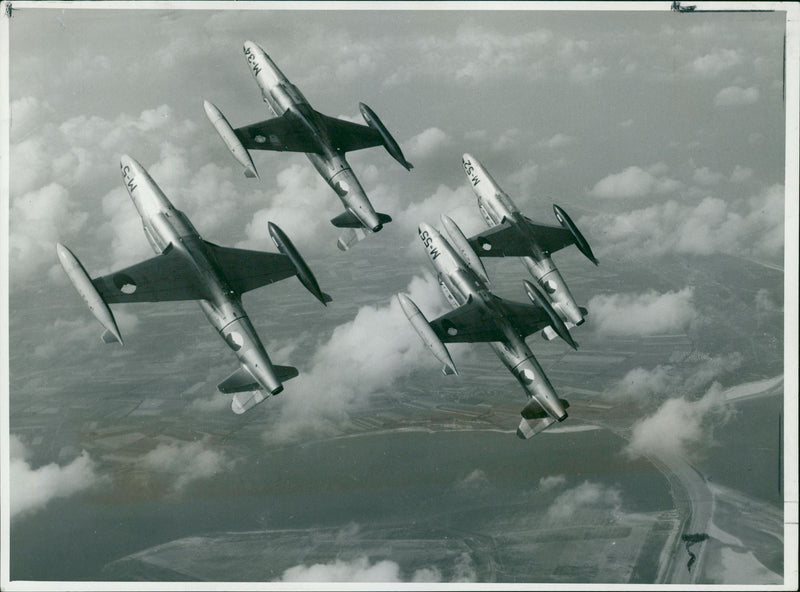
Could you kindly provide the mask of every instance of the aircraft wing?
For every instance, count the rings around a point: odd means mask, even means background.
[[[362,149],[383,145],[383,140],[379,132],[367,126],[331,117],[318,113],[319,117],[323,120],[327,128],[333,147],[343,152],[347,152]]]
[[[468,241],[479,257],[531,256],[531,245],[517,229],[507,222],[504,222],[468,239]]]
[[[280,254],[223,247],[205,242],[231,287],[240,294],[287,278],[297,274],[297,270],[287,255]]]
[[[503,341],[505,338],[501,331],[497,329],[494,323],[485,319],[479,307],[470,301],[466,304],[437,318],[429,323],[438,337],[445,343],[463,343]]]
[[[193,266],[169,246],[162,254],[116,272],[91,280],[106,303],[120,303],[191,300],[208,298],[208,294],[199,279]]]
[[[234,132],[246,149],[285,151],[312,153],[318,152],[319,148],[309,133],[306,127],[299,121],[293,118],[281,116],[235,129]]]
[[[530,218],[525,218],[529,225],[534,237],[537,243],[545,250],[552,253],[575,243],[572,233],[567,229],[560,226],[543,225],[535,223]]]
[[[502,303],[508,318],[512,324],[523,338],[528,336],[550,325],[550,320],[546,312],[540,307],[530,304],[520,303],[499,299]]]

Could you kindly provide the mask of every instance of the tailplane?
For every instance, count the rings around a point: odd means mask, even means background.
[[[260,385],[247,368],[241,367],[233,373],[221,383],[217,387],[220,391],[227,394],[234,393],[231,406],[234,413],[241,414],[262,402],[270,394],[265,394]],[[284,382],[299,375],[297,368],[290,366],[273,365],[276,377],[280,382]],[[281,392],[282,388],[272,393],[273,396]]]

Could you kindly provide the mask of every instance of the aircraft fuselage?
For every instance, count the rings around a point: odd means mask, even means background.
[[[477,197],[480,211],[485,222],[489,228],[499,225],[506,221],[518,231],[522,240],[527,241],[530,246],[531,255],[519,258],[539,284],[563,319],[577,325],[581,324],[584,319],[576,302],[560,273],[554,264],[549,253],[541,248],[537,242],[528,222],[510,198],[499,186],[479,162],[468,155],[464,155],[462,162],[466,174]]]
[[[242,305],[240,295],[229,286],[224,274],[209,251],[204,241],[184,213],[174,207],[143,167],[131,158],[123,156],[120,166],[125,186],[142,220],[145,236],[153,249],[158,255],[169,249],[174,249],[190,262],[196,274],[188,280],[195,282],[205,297],[197,301],[209,321],[217,330],[224,341],[234,352],[242,365],[246,367],[264,389],[276,395],[283,389],[269,358]]]
[[[498,342],[491,342],[490,345],[500,359],[516,378],[529,397],[533,397],[554,419],[563,420],[567,415],[545,373],[521,336],[508,317],[501,300],[491,293],[483,280],[470,269],[440,233],[424,222],[419,227],[419,236],[437,273],[440,286],[452,308],[457,308],[466,304],[471,299],[473,303],[479,306],[487,324],[492,324],[502,331],[505,340]]]
[[[255,43],[248,41],[244,44],[243,50],[249,66],[262,93],[263,99],[275,117],[288,116],[299,120],[315,140],[318,151],[305,154],[320,174],[337,194],[346,209],[352,213],[367,229],[376,232],[383,228],[374,209],[346,159],[345,154],[333,148],[325,124],[314,111],[301,91],[289,81],[267,54]]]

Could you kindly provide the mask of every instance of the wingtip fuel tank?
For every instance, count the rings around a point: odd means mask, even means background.
[[[410,171],[414,166],[406,160],[399,146],[391,134],[371,108],[363,103],[359,103],[359,108],[362,115],[368,126],[378,132],[383,140],[383,144],[388,153],[405,168]]]
[[[578,344],[575,342],[561,317],[554,309],[546,297],[529,281],[523,280],[524,286],[529,299],[536,305],[543,309],[550,319],[551,326],[556,333],[561,338],[574,349],[578,350]]]
[[[554,213],[560,224],[565,228],[570,231],[574,238],[576,247],[591,261],[596,265],[599,264],[590,247],[588,242],[569,216],[560,206],[553,204]]]
[[[91,311],[104,328],[103,339],[107,344],[112,336],[118,343],[124,344],[114,317],[108,305],[95,287],[84,267],[73,253],[64,245],[57,243],[56,247],[58,258],[68,277]]]
[[[219,109],[209,101],[204,101],[204,110],[209,120],[233,156],[244,168],[244,173],[247,178],[259,178],[258,174],[251,157],[249,153],[236,135],[232,127]]]
[[[412,326],[425,344],[433,354],[443,365],[443,374],[459,374],[446,347],[442,341],[436,334],[425,317],[413,301],[403,293],[397,295],[398,300],[402,309]]]
[[[269,233],[274,243],[280,252],[287,256],[295,267],[297,273],[297,277],[306,289],[325,306],[332,301],[331,297],[320,289],[319,285],[314,275],[302,257],[286,234],[276,225],[272,222],[268,222],[268,227]]]

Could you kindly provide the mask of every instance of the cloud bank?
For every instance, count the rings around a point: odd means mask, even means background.
[[[677,180],[664,176],[665,166],[660,163],[645,169],[635,166],[631,166],[618,173],[611,174],[597,182],[588,193],[590,196],[607,199],[640,197],[647,195],[672,193],[681,188],[682,184]]]

